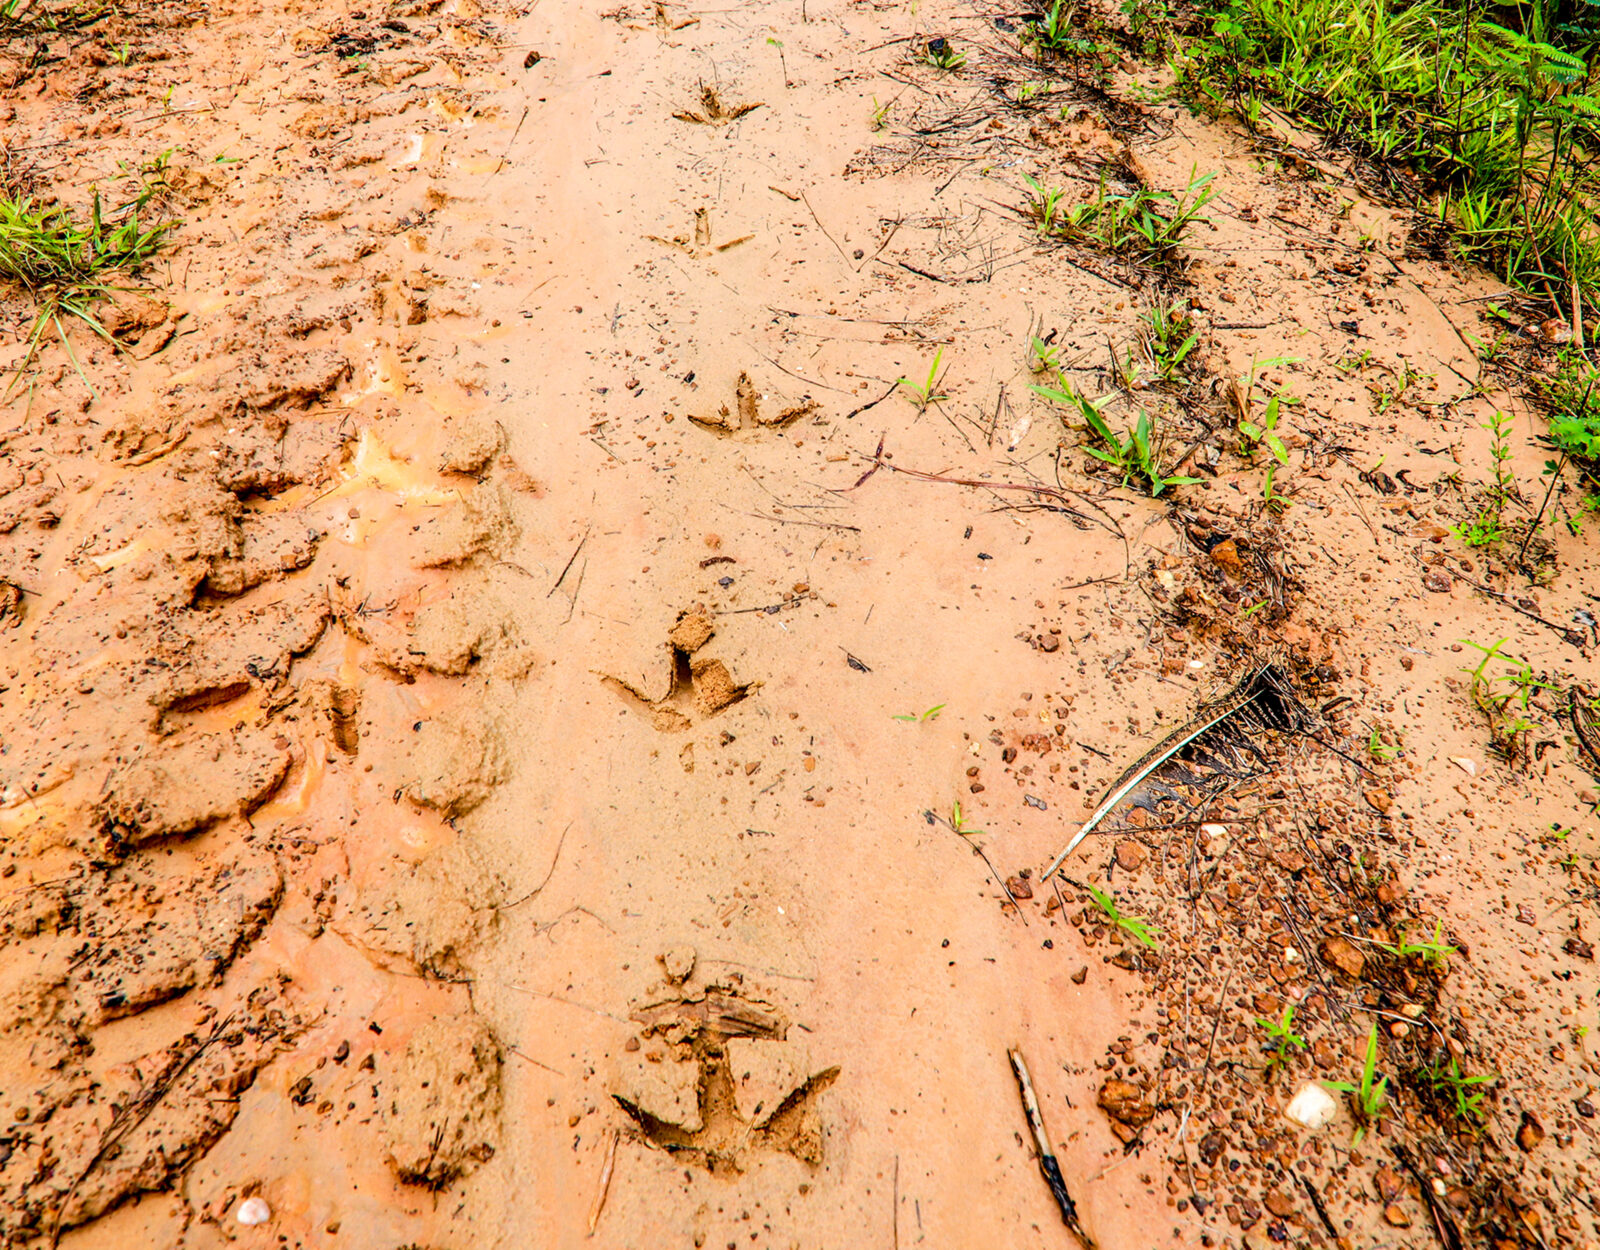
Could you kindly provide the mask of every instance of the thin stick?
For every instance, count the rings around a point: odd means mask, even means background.
[[[509,141],[495,168],[489,176],[491,178],[499,173],[505,164],[511,148],[515,143],[526,120],[529,113],[529,108],[525,107]]]
[[[1582,650],[1586,641],[1581,630],[1570,628],[1549,620],[1520,606],[1503,593],[1459,573],[1453,573],[1455,578],[1497,600],[1513,611],[1528,618],[1557,633],[1563,641]]]
[[[895,1160],[893,1178],[893,1219],[892,1223],[893,1233],[893,1250],[899,1250],[898,1222],[899,1192],[899,1157],[897,1153]]]
[[[512,902],[500,905],[497,910],[504,911],[519,906],[538,895],[546,887],[553,876],[563,847],[565,839],[572,826],[571,821],[560,834],[549,868],[542,881],[535,887],[521,897]]]
[[[1064,1224],[1090,1250],[1095,1250],[1095,1242],[1083,1231],[1075,1204],[1067,1190],[1061,1169],[1053,1151],[1026,1063],[1018,1049],[1008,1049],[1008,1056],[1020,1090],[1024,1110],[1038,1154],[1039,1167],[1061,1212]]]
[[[900,383],[896,382],[881,396],[845,414],[843,419],[848,420],[868,410],[892,396],[898,388]]]
[[[602,1169],[597,1196],[589,1217],[588,1236],[593,1238],[602,1214],[608,1195],[620,1133],[617,1129],[613,1128]]]
[[[1338,1231],[1331,1220],[1321,1197],[1309,1179],[1302,1173],[1290,1173],[1299,1179],[1319,1217],[1331,1237],[1337,1242],[1339,1235]]]
[[[801,201],[805,204],[814,221],[824,235],[835,248],[848,267],[855,268],[851,263],[850,258],[842,247],[822,223],[804,190],[800,194]]]
[[[1029,926],[1029,922],[1008,884],[995,868],[992,862],[973,835],[985,831],[974,829],[963,829],[950,821],[929,811],[924,814],[951,830],[985,865],[991,877],[1002,890],[1013,910],[1022,920],[1025,926]]]
[[[558,578],[548,591],[546,597],[552,596],[562,583],[576,561],[586,543],[591,531],[592,527],[586,527],[585,533],[580,540]]]
[[[756,512],[747,512],[743,510],[729,507],[728,510],[759,519],[779,524],[808,526],[860,533],[860,528],[844,524],[796,518],[782,518]]]
[[[841,388],[821,381],[808,378],[789,369],[770,357],[758,351],[757,355],[761,355],[763,359],[786,374],[810,385],[820,387],[847,395],[852,393]]]
[[[1568,454],[1564,453],[1550,476],[1551,480],[1539,509],[1518,552],[1518,561],[1521,562],[1525,557],[1527,549],[1533,537],[1537,535],[1542,524],[1542,519],[1554,491],[1561,482],[1561,473],[1567,464]]]

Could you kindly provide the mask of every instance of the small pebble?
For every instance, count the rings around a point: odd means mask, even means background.
[[[1322,1127],[1333,1119],[1337,1111],[1337,1104],[1330,1094],[1318,1083],[1308,1083],[1298,1091],[1285,1110],[1286,1117],[1300,1126],[1314,1130]]]
[[[256,1196],[247,1199],[240,1204],[236,1213],[238,1223],[248,1226],[256,1226],[264,1224],[271,1218],[271,1208],[263,1198]]]

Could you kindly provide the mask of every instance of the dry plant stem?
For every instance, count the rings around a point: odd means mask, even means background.
[[[597,1195],[588,1220],[588,1236],[593,1237],[604,1209],[608,1196],[620,1134],[619,1130],[613,1128],[610,1133],[610,1138],[602,1168]]]
[[[1095,1250],[1095,1243],[1082,1229],[1076,1206],[1067,1189],[1061,1170],[1050,1143],[1038,1101],[1025,1060],[1018,1049],[1009,1049],[1008,1056],[1019,1087],[1025,1113],[1038,1154],[1040,1169],[1062,1214],[1063,1222],[1089,1250]]]
[[[881,468],[922,480],[984,489],[1020,491],[1056,500],[1071,515],[1100,526],[1120,538],[1126,537],[1114,521],[1097,519],[1080,512],[1070,505],[1068,492],[1047,486],[1022,483],[995,482],[935,474],[894,465],[883,459],[881,442],[872,459],[872,467],[847,490],[853,490],[862,485]],[[1103,512],[1097,505],[1077,494],[1075,497]]]
[[[1433,1223],[1434,1230],[1441,1244],[1448,1250],[1465,1250],[1465,1244],[1454,1221],[1441,1206],[1431,1186],[1421,1172],[1407,1147],[1397,1144],[1392,1148],[1395,1157],[1406,1171],[1415,1179],[1424,1198]]]

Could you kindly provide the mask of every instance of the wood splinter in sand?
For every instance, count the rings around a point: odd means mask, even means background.
[[[1075,1204],[1067,1190],[1062,1172],[1052,1149],[1027,1066],[1019,1050],[1009,1049],[1008,1056],[1020,1089],[1023,1106],[1039,1157],[1039,1167],[1061,1212],[1065,1226],[1083,1243],[1087,1250],[1096,1250],[1095,1242],[1083,1231]]]
[[[620,1133],[614,1127],[610,1132],[609,1142],[602,1167],[597,1194],[590,1213],[588,1224],[588,1236],[592,1238],[595,1234],[608,1197]]]
[[[1308,716],[1292,692],[1286,675],[1275,661],[1257,664],[1225,695],[1203,706],[1195,718],[1163,738],[1121,776],[1082,826],[1040,876],[1046,882],[1087,835],[1136,787],[1190,743],[1235,717],[1242,717],[1268,728],[1287,730],[1303,729]]]

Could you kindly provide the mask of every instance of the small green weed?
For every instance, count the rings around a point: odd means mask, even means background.
[[[1507,356],[1513,340],[1505,331],[1496,330],[1490,339],[1483,339],[1469,333],[1465,334],[1479,360],[1485,365],[1494,366],[1500,364]]]
[[[967,62],[967,57],[945,38],[935,37],[927,41],[922,58],[925,64],[945,72],[954,72],[962,68]]]
[[[1263,502],[1266,508],[1273,512],[1281,515],[1294,503],[1293,498],[1286,493],[1278,491],[1275,486],[1275,479],[1279,466],[1274,464],[1267,467],[1263,481]]]
[[[1498,1074],[1481,1074],[1474,1076],[1464,1076],[1456,1059],[1450,1058],[1448,1064],[1437,1063],[1423,1069],[1421,1074],[1437,1097],[1452,1109],[1457,1118],[1477,1127],[1482,1125],[1488,1116],[1483,1104],[1488,1088],[1499,1080]]]
[[[897,379],[897,385],[907,391],[907,397],[917,409],[920,416],[931,405],[939,403],[948,398],[947,394],[939,390],[943,376],[941,372],[943,350],[941,346],[936,353],[926,378],[920,385],[904,377]]]
[[[1479,548],[1495,545],[1507,538],[1503,518],[1505,506],[1519,494],[1510,464],[1509,436],[1513,421],[1511,415],[1498,410],[1483,428],[1491,433],[1491,456],[1493,480],[1487,488],[1482,506],[1471,520],[1451,527],[1451,532],[1470,547]]]
[[[936,719],[947,705],[942,703],[930,708],[920,715],[914,714],[907,714],[895,715],[893,719],[904,722],[923,723]]]
[[[1147,54],[1153,57],[1162,54],[1173,41],[1172,10],[1166,0],[1122,0],[1120,11],[1128,21],[1129,34],[1144,47]]]
[[[1287,465],[1287,451],[1281,437],[1276,432],[1281,413],[1282,396],[1274,395],[1268,401],[1258,421],[1242,418],[1238,421],[1239,447],[1241,456],[1252,459],[1258,447],[1265,446],[1280,465]]]
[[[1107,894],[1091,886],[1084,886],[1102,913],[1113,926],[1127,933],[1152,950],[1157,949],[1156,936],[1160,934],[1160,929],[1144,918],[1129,916],[1122,913],[1117,904],[1115,893]]]
[[[1036,374],[1058,374],[1060,370],[1060,348],[1049,340],[1054,336],[1053,330],[1051,336],[1046,338],[1031,335],[1027,358],[1027,366],[1030,372]]]
[[[1113,254],[1126,254],[1157,264],[1169,260],[1194,222],[1210,220],[1202,212],[1217,192],[1211,185],[1214,174],[1199,175],[1194,170],[1184,192],[1153,191],[1141,185],[1128,192],[1113,191],[1103,175],[1093,198],[1063,207],[1063,193],[1056,189],[1045,190],[1031,178],[1027,179],[1034,194],[1029,203],[1029,214],[1037,221],[1040,233],[1065,240],[1094,244]]]
[[[1267,1033],[1263,1048],[1269,1054],[1268,1073],[1287,1065],[1297,1051],[1305,1049],[1307,1045],[1306,1039],[1292,1030],[1294,1006],[1286,1003],[1280,1020],[1274,1021],[1261,1017],[1255,1017],[1255,1024]]]
[[[1551,684],[1537,679],[1527,662],[1501,652],[1509,638],[1502,639],[1488,647],[1469,639],[1460,640],[1482,653],[1484,658],[1469,673],[1469,697],[1489,723],[1492,748],[1508,762],[1515,762],[1526,756],[1533,723],[1526,715],[1534,695],[1541,689],[1552,689]],[[1494,663],[1504,664],[1510,671],[1492,675],[1488,670]],[[1520,702],[1520,712],[1512,706]]]
[[[1471,548],[1482,548],[1495,546],[1504,541],[1507,536],[1500,523],[1500,516],[1485,508],[1469,521],[1450,527],[1450,532]]]
[[[1064,58],[1089,58],[1100,52],[1102,48],[1090,31],[1102,28],[1098,19],[1091,15],[1080,17],[1075,2],[1070,4],[1063,0],[1051,0],[1042,15],[1026,28],[1022,37],[1023,47],[1030,47],[1041,60],[1047,55]]]
[[[1374,760],[1380,762],[1387,762],[1399,756],[1399,749],[1389,743],[1383,730],[1375,724],[1370,730],[1367,746],[1370,757]]]
[[[1388,1077],[1376,1075],[1376,1065],[1378,1042],[1378,1028],[1375,1022],[1371,1028],[1365,1059],[1359,1083],[1339,1082],[1323,1082],[1328,1089],[1346,1093],[1349,1097],[1353,1113],[1357,1121],[1357,1128],[1351,1145],[1358,1144],[1369,1129],[1375,1128],[1388,1104],[1387,1090]]]
[[[777,48],[780,59],[780,64],[783,73],[785,86],[790,88],[794,85],[791,81],[788,74],[783,41],[769,35],[766,40],[767,45]]]
[[[1158,497],[1169,487],[1199,483],[1200,478],[1163,475],[1158,466],[1157,425],[1145,410],[1140,410],[1134,427],[1125,438],[1118,438],[1102,415],[1102,410],[1116,396],[1112,394],[1093,400],[1065,386],[1052,388],[1035,385],[1031,389],[1051,401],[1076,410],[1100,445],[1089,444],[1083,448],[1088,454],[1121,471],[1123,486],[1136,479],[1145,483],[1151,496]]]
[[[1053,0],[1040,19],[1033,24],[1030,31],[1031,40],[1040,50],[1064,54],[1079,51],[1080,40],[1072,34],[1072,23],[1076,5],[1069,5],[1063,0]]]
[[[1407,938],[1402,927],[1397,944],[1376,943],[1380,948],[1402,959],[1417,958],[1426,966],[1441,974],[1448,970],[1448,956],[1457,953],[1457,949],[1443,940],[1442,921],[1436,923],[1432,939],[1416,941]]]
[[[1277,430],[1284,406],[1299,402],[1295,396],[1281,389],[1271,389],[1262,376],[1267,369],[1299,363],[1302,358],[1289,356],[1252,360],[1250,368],[1231,383],[1231,400],[1235,411],[1240,455],[1250,460],[1261,446],[1265,445],[1279,464],[1287,465],[1287,450]],[[1258,392],[1268,397],[1260,413],[1256,411]]]
[[[1567,456],[1586,465],[1592,474],[1600,470],[1600,366],[1592,364],[1580,353],[1568,347],[1559,358],[1555,375],[1541,387],[1541,394],[1550,410],[1550,440],[1556,449]]]
[[[983,835],[986,831],[966,824],[964,818],[960,801],[953,801],[949,824],[958,835],[969,837]]]
[[[1041,235],[1049,235],[1054,232],[1062,211],[1061,207],[1065,196],[1065,189],[1058,187],[1045,187],[1030,175],[1024,173],[1023,178],[1030,189],[1029,213],[1035,220],[1038,231]]]
[[[1369,386],[1369,392],[1377,414],[1382,415],[1396,404],[1402,402],[1410,390],[1420,381],[1430,380],[1435,377],[1435,373],[1427,373],[1413,369],[1409,361],[1402,359],[1398,370],[1390,370],[1393,381]]]
[[[886,128],[895,101],[892,99],[879,105],[875,95],[873,95],[873,106],[870,119],[871,129],[875,132],[880,132]]]
[[[1144,314],[1148,329],[1147,340],[1159,380],[1170,383],[1176,378],[1185,361],[1199,342],[1199,335],[1186,305],[1158,301]]]
[[[1588,519],[1593,516],[1600,516],[1600,493],[1585,496],[1579,503],[1576,509],[1563,518],[1563,523],[1574,537],[1580,536]]]

